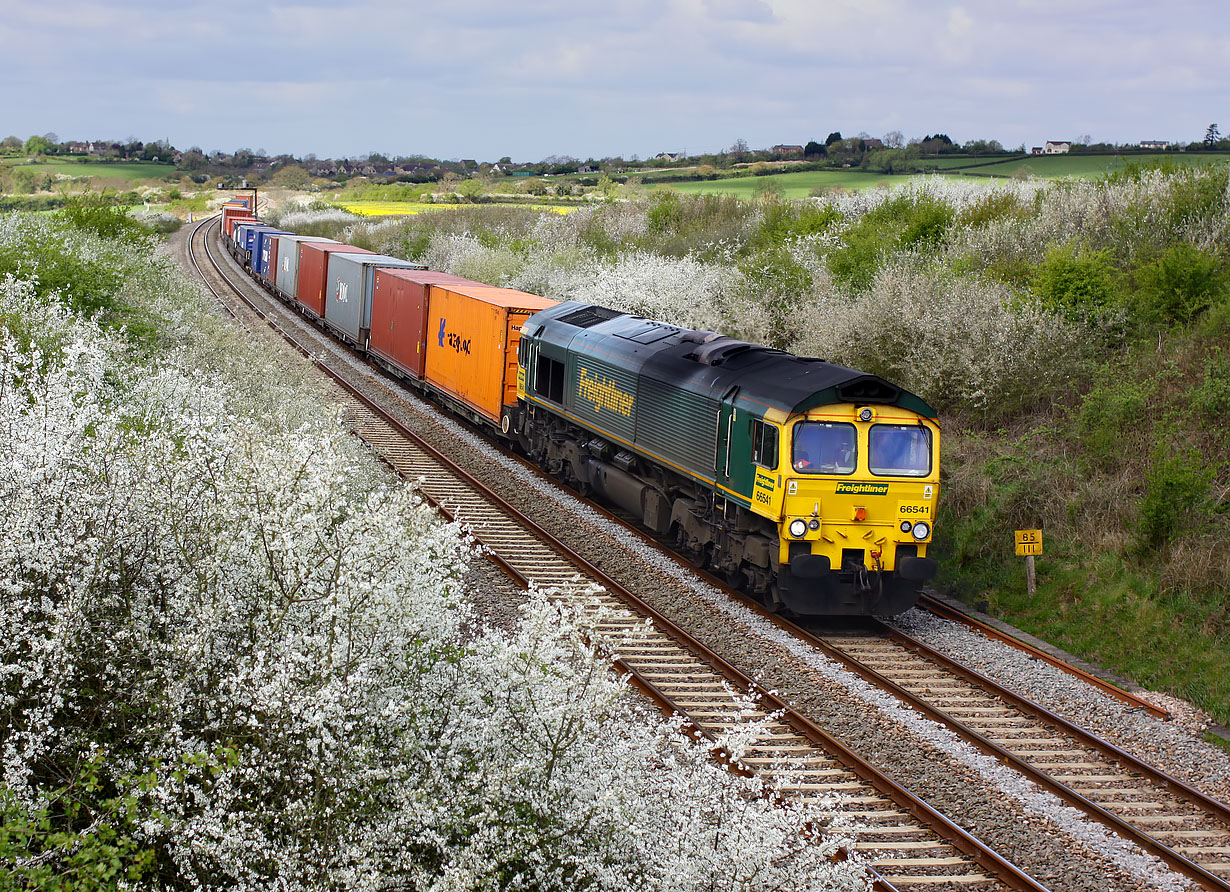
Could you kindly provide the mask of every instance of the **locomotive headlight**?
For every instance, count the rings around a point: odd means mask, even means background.
[[[931,529],[929,524],[925,522],[919,521],[912,526],[912,536],[917,540],[924,540],[930,535]]]
[[[903,520],[900,525],[901,532],[906,533],[910,533],[912,529],[912,523],[907,520]]]
[[[807,522],[801,519],[796,519],[789,524],[789,531],[792,536],[796,538],[801,538],[806,534],[807,528]]]
[[[808,522],[808,526],[810,530],[815,531],[819,530],[821,526],[821,523],[818,519],[814,518]]]
[[[859,411],[858,416],[861,421],[868,422],[872,420],[874,416],[874,411],[868,407],[864,407]]]

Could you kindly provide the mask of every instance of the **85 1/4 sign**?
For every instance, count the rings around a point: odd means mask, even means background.
[[[1043,554],[1043,538],[1041,530],[1016,530],[1015,535],[1016,556],[1034,556]]]

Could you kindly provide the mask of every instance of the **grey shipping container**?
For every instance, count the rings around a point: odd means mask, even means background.
[[[326,323],[346,339],[366,348],[371,323],[372,292],[374,288],[375,271],[379,268],[426,269],[423,265],[384,255],[345,253],[338,252],[329,254],[325,293],[324,319]]]
[[[278,249],[276,278],[267,274],[267,278],[273,280],[277,289],[293,299],[297,293],[299,246],[302,242],[325,243],[336,243],[335,240],[321,237],[309,237],[290,234],[278,236],[279,243]]]

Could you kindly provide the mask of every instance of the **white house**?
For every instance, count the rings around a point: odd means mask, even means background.
[[[1069,153],[1071,146],[1071,141],[1052,141],[1048,140],[1045,144],[1043,150],[1043,154],[1054,154]]]

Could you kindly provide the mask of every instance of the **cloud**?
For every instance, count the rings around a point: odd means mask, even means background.
[[[703,5],[713,18],[719,20],[759,23],[771,22],[776,20],[773,11],[765,0],[702,0]]]
[[[10,87],[6,126],[22,134],[52,131],[84,137],[128,134],[222,148],[250,145],[300,154],[356,154],[371,149],[452,157],[647,154],[667,149],[717,150],[744,136],[752,145],[796,143],[831,132],[947,132],[955,138],[996,138],[1013,145],[1068,131],[1092,133],[1095,139],[1196,138],[1226,100],[1223,71],[1230,62],[1230,34],[1199,0],[1175,0],[1165,8],[1138,0],[823,0],[613,0],[597,5],[565,0],[359,0],[305,0],[259,6],[237,0],[190,0],[172,5],[152,0],[67,0],[54,4],[18,4],[0,20],[0,75]]]

